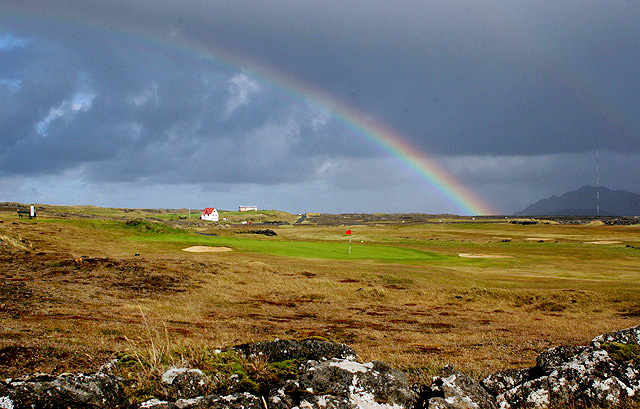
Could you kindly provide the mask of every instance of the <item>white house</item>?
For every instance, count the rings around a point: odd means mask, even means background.
[[[239,210],[240,212],[251,211],[256,211],[258,210],[257,206],[239,206]]]
[[[216,223],[219,219],[218,211],[214,208],[206,208],[202,210],[201,220],[205,220],[210,221],[216,221]]]

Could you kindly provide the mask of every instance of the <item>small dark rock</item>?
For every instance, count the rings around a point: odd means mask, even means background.
[[[235,233],[240,234],[259,234],[267,236],[277,236],[277,234],[274,230],[270,229],[261,229],[259,230],[255,230],[239,231]]]

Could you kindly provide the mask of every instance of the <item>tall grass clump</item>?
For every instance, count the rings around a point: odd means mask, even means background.
[[[129,350],[118,355],[114,368],[114,373],[123,380],[121,385],[130,404],[136,404],[153,398],[162,399],[177,399],[176,392],[168,385],[162,383],[162,375],[168,369],[181,367],[201,370],[207,377],[206,391],[223,395],[234,393],[248,392],[265,396],[269,390],[285,380],[295,377],[299,372],[303,359],[295,359],[278,362],[269,362],[263,357],[245,357],[242,352],[233,348],[222,350],[209,346],[180,345],[172,343],[165,325],[161,329],[153,328],[149,323],[143,311],[139,308],[144,327],[145,339],[140,343],[125,337],[129,345]]]

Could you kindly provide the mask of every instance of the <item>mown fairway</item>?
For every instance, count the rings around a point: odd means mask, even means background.
[[[4,377],[36,371],[58,371],[96,368],[114,352],[149,349],[151,344],[194,354],[205,345],[224,346],[253,340],[318,336],[351,344],[364,360],[378,359],[409,370],[418,378],[449,362],[479,375],[503,368],[529,366],[541,349],[565,343],[583,344],[596,334],[640,323],[640,226],[514,225],[501,220],[480,223],[458,220],[421,224],[400,223],[322,226],[311,224],[274,226],[199,224],[179,219],[181,213],[66,208],[44,211],[37,220],[17,219],[13,211],[0,214],[2,273],[0,352],[0,371]],[[191,246],[231,247],[232,252],[190,253],[182,250]],[[278,235],[270,238],[250,231],[272,228]],[[254,218],[286,217],[295,222],[296,216],[275,213]],[[352,254],[348,254],[347,228],[352,230]],[[158,222],[137,220],[154,217]]]

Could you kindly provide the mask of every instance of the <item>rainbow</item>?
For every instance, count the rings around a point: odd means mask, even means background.
[[[466,187],[434,159],[429,157],[417,147],[393,130],[349,106],[310,86],[280,74],[276,71],[256,62],[209,44],[205,45],[185,39],[169,37],[158,33],[143,31],[121,26],[107,25],[102,22],[87,20],[75,20],[67,16],[47,14],[46,18],[34,12],[27,14],[21,12],[12,14],[15,18],[43,21],[73,26],[106,34],[121,36],[126,39],[142,40],[156,46],[163,47],[218,64],[225,67],[241,71],[294,97],[305,101],[329,112],[342,123],[373,144],[380,150],[393,157],[402,165],[421,178],[426,185],[434,188],[461,212],[467,215],[489,215],[498,214],[495,210]]]
[[[434,187],[466,215],[493,215],[498,213],[475,195],[435,160],[429,157],[396,132],[380,124],[374,124],[371,120],[364,118],[362,114],[343,106],[339,111],[332,111],[347,124],[365,136],[383,150],[396,158],[402,164],[416,174],[429,185]]]

